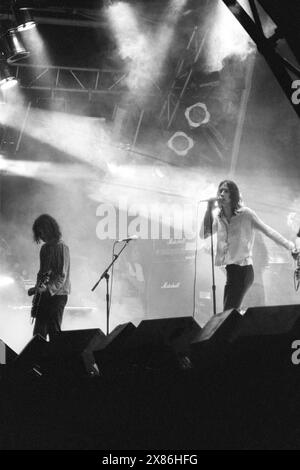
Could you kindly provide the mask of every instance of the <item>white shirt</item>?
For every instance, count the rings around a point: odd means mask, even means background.
[[[232,217],[229,223],[224,216],[217,215],[213,221],[213,233],[217,232],[217,248],[215,262],[216,266],[221,266],[231,264],[236,264],[241,266],[253,264],[252,256],[252,252],[255,234],[255,229],[259,230],[271,239],[276,243],[290,250],[294,249],[294,244],[286,239],[260,219],[254,211],[247,207],[242,207]]]

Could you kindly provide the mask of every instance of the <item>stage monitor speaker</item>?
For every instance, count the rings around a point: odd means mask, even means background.
[[[98,375],[99,371],[94,359],[93,351],[98,349],[105,340],[107,336],[98,328],[94,329],[72,330],[62,331],[54,336],[49,345],[49,353],[45,362],[45,367],[48,374],[61,377],[81,377]]]
[[[234,334],[234,339],[243,337],[256,336],[290,335],[300,335],[300,305],[280,305],[276,306],[256,307],[248,308],[246,312],[243,316],[243,320],[239,325]]]
[[[5,365],[9,363],[18,357],[18,354],[14,351],[2,340],[0,340],[0,365]]]
[[[300,340],[300,305],[277,305],[279,306],[255,307],[249,308],[244,315],[242,321],[234,332],[233,337],[233,346],[236,358],[242,358],[244,365],[264,368],[269,371],[275,368],[282,367],[289,367],[293,366],[291,358],[293,353],[292,344],[294,340]]]
[[[227,357],[230,347],[230,345],[233,340],[236,329],[238,328],[243,318],[239,311],[235,309],[230,309],[212,316],[210,320],[203,327],[200,335],[192,341],[191,348],[192,352],[191,355],[193,363],[200,367],[211,367],[215,363],[223,364]]]
[[[27,344],[15,359],[10,364],[10,369],[13,374],[14,372],[23,374],[29,372],[35,371],[36,375],[42,375],[43,363],[49,352],[49,343],[39,334],[34,336]]]
[[[233,337],[234,332],[242,320],[242,316],[237,309],[230,309],[212,316],[210,320],[204,326],[198,339],[198,342],[205,342],[209,340],[220,342],[224,342],[231,341]]]
[[[191,342],[200,334],[201,328],[193,317],[177,317],[175,318],[165,318],[144,320],[139,324],[134,333],[125,343],[126,354],[132,365],[155,369],[182,368],[189,368],[191,364],[189,359]]]
[[[135,325],[130,322],[121,324],[114,328],[114,330],[107,336],[105,338],[98,349],[94,351],[94,356],[100,373],[113,373],[115,372],[120,373],[125,370],[124,365],[124,358],[126,360],[123,353],[125,344],[134,333],[136,329]]]

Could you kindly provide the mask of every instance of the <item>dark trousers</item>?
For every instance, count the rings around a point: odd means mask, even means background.
[[[54,334],[60,332],[64,309],[67,302],[68,296],[66,295],[57,295],[51,296],[48,292],[44,292],[41,298],[38,309],[37,317],[36,317],[33,335],[39,334],[45,338],[49,335],[50,341]]]
[[[239,308],[241,305],[244,297],[246,293],[252,284],[254,280],[254,273],[252,265],[242,266],[231,264],[226,266],[226,271],[227,275],[226,284],[224,290],[224,294],[223,305],[224,311],[233,308]]]

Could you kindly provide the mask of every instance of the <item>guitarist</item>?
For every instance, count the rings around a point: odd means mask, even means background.
[[[28,295],[39,294],[39,300],[37,308],[35,310],[35,322],[33,335],[39,334],[45,338],[49,335],[49,340],[56,333],[61,331],[61,326],[64,310],[70,291],[70,258],[69,249],[62,239],[60,227],[55,219],[47,214],[41,214],[34,222],[32,228],[34,241],[39,244],[43,242],[40,251],[40,267],[37,276],[36,286],[28,290]],[[47,277],[47,281],[43,282],[46,273],[50,273]]]

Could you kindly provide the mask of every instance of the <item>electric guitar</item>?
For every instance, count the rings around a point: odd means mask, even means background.
[[[46,287],[50,280],[51,270],[49,270],[41,275],[39,280],[37,284],[34,288],[29,289],[28,294],[29,296],[33,295],[31,313],[32,322],[38,315],[38,312],[41,299],[43,292],[39,292],[39,288]]]

